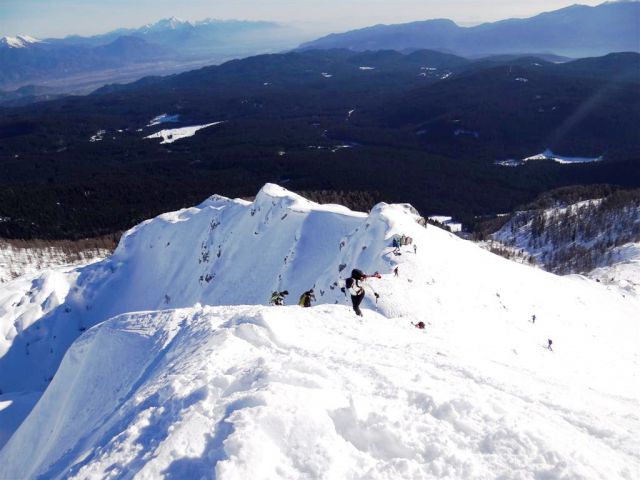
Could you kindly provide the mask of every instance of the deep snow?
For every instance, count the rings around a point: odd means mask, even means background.
[[[90,330],[72,346],[56,378],[22,428],[0,454],[0,473],[6,477],[89,478],[238,478],[633,478],[638,468],[637,403],[606,391],[592,391],[580,382],[556,381],[557,368],[570,362],[570,352],[548,352],[531,343],[530,325],[508,331],[516,353],[502,363],[451,341],[448,327],[434,322],[425,333],[406,326],[408,322],[368,312],[365,320],[356,320],[345,306],[326,305],[307,309],[296,307],[207,307],[123,315]]]
[[[4,284],[0,292],[0,410],[6,397],[48,390],[0,453],[0,476],[90,477],[191,478],[463,478],[635,478],[640,467],[640,405],[638,296],[621,294],[583,277],[560,277],[497,257],[436,227],[423,228],[411,206],[379,204],[367,215],[336,206],[319,206],[274,185],[266,185],[253,203],[214,196],[196,207],[159,216],[128,231],[113,256],[97,264],[65,272],[54,271]],[[364,319],[356,318],[339,288],[352,267],[383,273],[382,279],[369,281],[381,297],[377,305],[368,297]],[[289,304],[313,286],[321,307],[265,307],[272,290],[290,290]],[[391,238],[398,233],[413,237],[417,252],[406,246],[401,256],[392,255]],[[420,319],[428,324],[424,332],[410,326]],[[553,338],[554,353],[544,347]]]

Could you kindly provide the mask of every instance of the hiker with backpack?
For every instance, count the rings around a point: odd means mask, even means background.
[[[350,277],[346,279],[345,285],[350,295],[354,312],[359,316],[363,316],[363,315],[360,309],[360,305],[365,297],[365,291],[363,283],[367,278],[381,278],[380,274],[377,272],[372,275],[366,275],[361,270],[353,269]],[[374,294],[377,303],[379,296],[374,290]]]
[[[286,290],[282,291],[274,291],[271,296],[270,301],[269,303],[272,304],[276,306],[284,306],[284,298],[290,293]]]
[[[298,305],[306,308],[311,307],[311,302],[316,300],[313,289],[311,289],[305,292],[300,296]]]

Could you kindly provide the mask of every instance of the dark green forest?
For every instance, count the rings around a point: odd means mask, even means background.
[[[161,212],[196,204],[215,193],[236,197],[252,197],[265,182],[274,182],[320,201],[337,201],[364,210],[379,201],[412,203],[422,214],[449,214],[471,226],[476,216],[507,212],[549,190],[570,185],[608,184],[626,187],[640,187],[640,55],[623,54],[559,64],[529,57],[472,61],[440,52],[422,51],[406,54],[390,51],[355,53],[343,49],[258,56],[168,77],[149,77],[129,85],[109,85],[85,97],[71,97],[14,108],[0,109],[0,238],[76,239],[118,232]],[[499,166],[495,162],[534,155],[548,148],[564,156],[603,157],[601,162],[567,165],[538,160],[515,168]],[[161,129],[217,122],[226,122],[200,131],[195,136],[167,144],[145,137]],[[179,116],[179,122],[147,127],[151,119],[163,113]],[[101,130],[100,141],[89,140]]]

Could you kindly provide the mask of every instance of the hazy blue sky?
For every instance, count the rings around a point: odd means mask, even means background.
[[[190,20],[206,18],[264,20],[270,20],[296,24],[313,34],[322,32],[337,31],[379,23],[394,23],[435,18],[450,18],[462,25],[466,25],[512,17],[525,17],[577,3],[596,5],[603,1],[529,0],[0,0],[0,35],[29,34],[38,37],[56,37],[75,33],[84,35],[104,32],[120,27],[134,27],[172,16]]]

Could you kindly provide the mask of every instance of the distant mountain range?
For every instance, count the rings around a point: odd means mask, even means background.
[[[209,19],[197,22],[191,22],[170,18],[135,29],[120,29],[104,34],[89,37],[71,36],[61,39],[49,39],[39,40],[26,35],[0,38],[0,89],[12,90],[34,83],[58,87],[58,91],[89,84],[88,89],[95,88],[109,81],[123,81],[136,79],[147,74],[163,74],[195,68],[207,63],[216,63],[236,57],[281,50],[296,45],[301,39],[300,34],[292,28],[269,22],[223,21]]]
[[[26,84],[106,69],[115,68],[137,63],[159,61],[167,58],[172,54],[166,48],[148,43],[143,39],[132,36],[120,36],[105,44],[91,46],[79,44],[67,44],[47,41],[17,42],[5,38],[0,49],[0,86],[22,86]]]
[[[55,93],[86,93],[107,83],[132,81],[147,75],[166,75],[242,57],[291,49],[304,39],[304,33],[292,27],[270,22],[208,19],[192,23],[172,17],[139,28],[121,29],[90,37],[70,36],[60,39],[37,39],[27,35],[0,38],[0,90],[13,90],[33,84],[54,89]],[[398,25],[379,25],[339,34],[333,34],[302,45],[301,49],[397,50],[402,51],[429,49],[470,57],[512,54],[531,54],[547,60],[557,61],[567,57],[582,57],[603,55],[611,52],[640,51],[640,2],[605,3],[595,7],[576,5],[525,19],[511,19],[464,28],[445,18]]]
[[[611,52],[630,51],[640,51],[640,3],[636,1],[606,2],[596,7],[577,5],[523,19],[511,19],[469,27],[462,27],[447,19],[438,19],[395,25],[379,25],[338,34],[333,34],[302,45],[302,49],[317,48],[345,48],[353,50],[408,49],[435,49],[468,56],[508,53],[546,52],[573,57],[581,57],[603,55]]]
[[[291,39],[296,33],[290,28],[274,22],[207,19],[195,22],[187,21],[172,17],[134,29],[118,29],[108,33],[90,37],[72,36],[54,41],[58,44],[94,46],[109,43],[121,36],[137,37],[151,44],[160,46],[173,50],[178,56],[197,56],[218,53],[227,54],[231,51],[235,53],[247,51],[253,53],[292,47]]]

